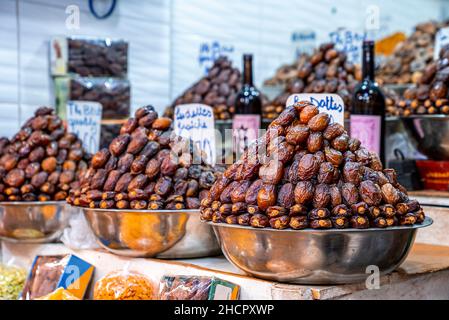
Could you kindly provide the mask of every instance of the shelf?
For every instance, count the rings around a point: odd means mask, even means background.
[[[233,266],[223,257],[182,260],[135,259],[117,256],[101,251],[85,250],[73,251],[61,244],[33,245],[26,245],[3,243],[3,258],[6,262],[13,256],[16,263],[28,268],[36,254],[47,255],[73,253],[93,264],[96,268],[93,281],[97,280],[101,277],[110,272],[122,269],[129,264],[129,269],[140,272],[157,282],[164,274],[181,275],[215,276],[238,284],[241,288],[241,300],[266,299],[266,300],[279,299],[311,300],[316,299],[372,299],[376,298],[389,299],[449,299],[447,288],[449,284],[449,247],[420,244],[416,244],[404,264],[396,271],[389,275],[382,277],[380,283],[380,290],[368,290],[364,283],[344,285],[333,285],[325,286],[284,284],[256,279],[244,275]],[[89,291],[87,298],[91,298],[93,292]]]

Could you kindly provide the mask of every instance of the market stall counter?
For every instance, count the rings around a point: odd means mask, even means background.
[[[169,261],[163,260],[121,257],[102,251],[83,250],[75,252],[60,244],[24,244],[2,243],[3,261],[7,261],[14,256],[16,263],[29,268],[35,255],[56,255],[73,253],[96,267],[93,279],[93,283],[108,274],[120,269],[129,268],[147,276],[151,279],[159,279],[168,274],[216,277],[240,285],[240,300],[264,299],[268,300],[283,299],[308,300],[347,299],[449,299],[447,284],[449,280],[449,247],[421,244],[415,244],[405,262],[395,272],[380,278],[379,287],[368,285],[364,282],[347,285],[299,285],[285,284],[248,277],[234,267],[223,257]],[[93,297],[93,285],[85,296],[89,299]]]

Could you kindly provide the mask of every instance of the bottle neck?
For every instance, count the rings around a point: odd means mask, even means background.
[[[363,54],[362,67],[363,79],[368,79],[366,80],[374,81],[375,79],[375,69],[374,71],[375,66],[374,59],[375,61],[374,48],[374,42],[372,41],[367,41],[363,43]]]
[[[243,68],[243,84],[246,85],[253,86],[253,80],[252,61],[252,56],[250,55],[244,55]]]

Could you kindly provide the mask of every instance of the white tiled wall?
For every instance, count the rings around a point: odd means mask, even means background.
[[[0,135],[11,135],[39,104],[53,105],[48,65],[48,41],[52,35],[69,35],[74,34],[127,39],[130,43],[130,64],[129,75],[132,85],[132,108],[151,103],[161,111],[175,97],[202,75],[203,70],[198,61],[200,44],[215,41],[234,48],[231,57],[238,66],[242,52],[253,52],[255,56],[255,79],[258,84],[271,75],[278,66],[292,59],[290,36],[292,31],[308,28],[317,31],[318,43],[328,40],[328,33],[340,26],[363,31],[365,10],[368,5],[379,5],[381,17],[381,36],[399,30],[409,32],[416,23],[430,19],[443,19],[449,12],[449,2],[444,0],[404,0],[400,1],[378,0],[343,0],[339,1],[323,0],[281,0],[118,0],[118,6],[113,16],[105,20],[97,20],[89,13],[86,0],[0,0]],[[73,3],[81,8],[81,29],[74,32],[65,27],[65,8]],[[95,0],[100,7],[109,1]]]

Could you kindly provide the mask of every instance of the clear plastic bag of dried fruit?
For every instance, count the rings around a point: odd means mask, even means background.
[[[23,288],[27,275],[26,270],[15,265],[13,260],[5,264],[0,264],[0,300],[18,300],[21,292]]]
[[[208,300],[210,285],[211,287],[211,278],[203,277],[172,276],[164,276],[161,282],[160,289],[160,300]]]
[[[155,289],[155,285],[151,279],[140,273],[135,271],[129,270],[129,264],[123,270],[112,272],[97,281],[94,288],[94,300],[153,300],[157,299],[157,292]]]

